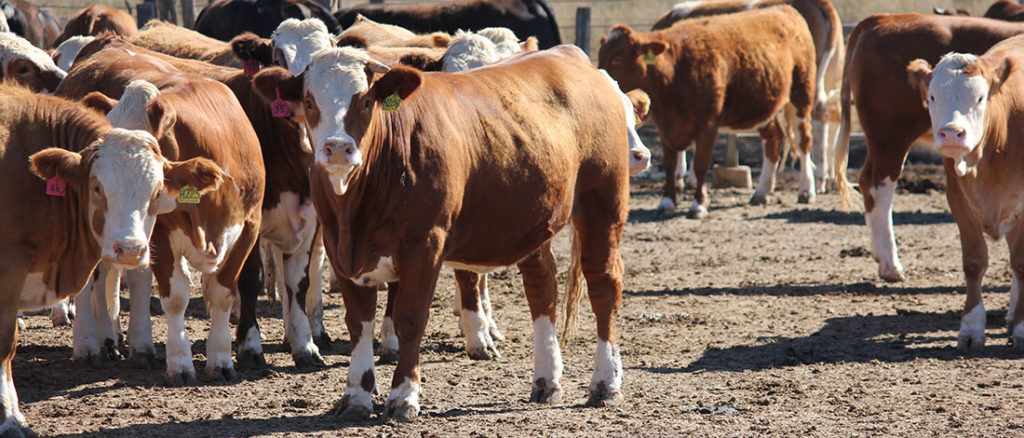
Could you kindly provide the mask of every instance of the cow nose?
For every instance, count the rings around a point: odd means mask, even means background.
[[[134,238],[127,238],[114,241],[112,247],[117,263],[125,265],[136,265],[140,263],[146,254],[148,247],[145,242]]]
[[[954,125],[946,125],[940,129],[939,133],[939,137],[944,140],[948,139],[951,140],[955,139],[958,140],[964,140],[966,133],[966,129],[960,126]]]
[[[649,159],[649,153],[646,153],[642,151],[636,151],[632,152],[632,154],[634,161],[644,161],[648,159]]]
[[[328,163],[335,164],[340,164],[357,166],[362,164],[361,153],[352,140],[344,139],[332,139],[325,140],[322,150],[327,158]]]

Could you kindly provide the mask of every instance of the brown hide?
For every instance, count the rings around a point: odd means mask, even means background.
[[[135,19],[129,13],[113,7],[97,4],[93,4],[77,13],[66,23],[63,31],[53,43],[54,48],[71,37],[81,35],[98,35],[104,32],[108,32],[129,37],[134,36],[138,31]]]
[[[128,40],[136,45],[157,52],[180,58],[199,60],[208,62],[215,65],[237,68],[242,68],[242,61],[235,56],[229,43],[214,39],[189,29],[166,22],[152,19],[138,34]]]

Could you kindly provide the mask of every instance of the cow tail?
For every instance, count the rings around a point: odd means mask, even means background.
[[[551,28],[551,30],[554,40],[554,45],[558,45],[562,44],[560,35],[560,31],[556,21],[555,16],[549,5],[548,5],[546,0],[536,0],[539,7],[543,9],[548,18],[548,22]]]
[[[570,236],[571,242],[571,260],[566,282],[565,309],[564,326],[560,343],[563,346],[574,337],[578,324],[578,316],[579,306],[583,293],[584,280],[582,270],[581,259],[582,247],[578,229],[577,231],[574,226]]]
[[[857,26],[850,35],[847,46],[848,50],[843,72],[840,98],[841,112],[840,130],[836,139],[835,151],[836,149],[835,160],[836,187],[844,209],[849,209],[853,204],[853,194],[847,176],[849,146],[851,131],[851,108],[852,100],[850,82],[850,67],[853,60],[856,56],[857,44],[861,30],[861,26]]]

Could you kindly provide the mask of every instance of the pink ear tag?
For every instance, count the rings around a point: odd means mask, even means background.
[[[47,181],[46,188],[46,194],[50,196],[64,197],[66,192],[66,182],[59,176],[54,176]]]
[[[292,113],[290,108],[290,104],[280,98],[280,93],[278,88],[275,88],[276,98],[275,100],[271,102],[271,108],[273,117],[291,117]]]
[[[243,71],[246,76],[253,76],[260,71],[261,67],[260,63],[253,59],[248,59],[243,64]]]

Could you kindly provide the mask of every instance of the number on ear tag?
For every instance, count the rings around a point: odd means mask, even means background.
[[[397,92],[386,97],[383,102],[383,110],[393,112],[398,111],[402,100],[397,94]]]
[[[275,100],[271,102],[272,117],[291,117],[292,113],[288,102],[281,99],[279,89],[275,88],[276,98]]]
[[[46,194],[50,196],[64,197],[66,192],[66,182],[59,176],[54,176],[47,181],[46,190]]]
[[[656,57],[652,50],[649,49],[644,55],[644,56],[643,60],[645,65],[654,65],[656,62]]]
[[[199,191],[196,187],[189,185],[185,185],[180,189],[179,194],[177,199],[178,203],[187,204],[199,204],[200,202],[201,195]]]
[[[642,124],[643,122],[643,120],[639,112],[635,111],[634,110],[635,120],[636,118],[635,123],[638,126]]]
[[[246,76],[253,76],[260,71],[261,67],[260,63],[253,59],[248,59],[243,64],[243,71]]]

